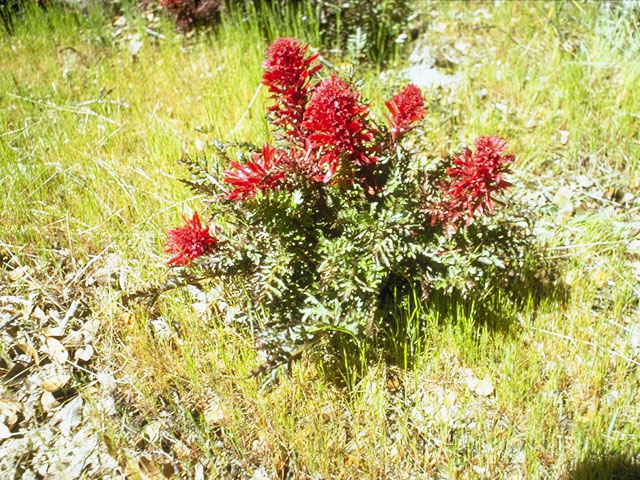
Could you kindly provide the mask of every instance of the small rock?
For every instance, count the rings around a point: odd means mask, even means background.
[[[0,399],[0,413],[4,419],[4,423],[10,428],[16,424],[18,420],[18,413],[22,411],[22,405],[21,403],[8,400],[4,400]]]
[[[110,254],[106,260],[104,266],[97,269],[87,278],[86,282],[87,286],[97,283],[98,285],[103,286],[109,285],[116,282],[120,270],[123,263],[122,259],[117,254]]]
[[[208,425],[212,425],[220,423],[225,417],[225,415],[219,400],[218,397],[212,394],[209,398],[207,404],[204,409],[204,417],[205,421]]]
[[[465,378],[465,383],[468,389],[474,392],[478,385],[479,381],[476,376],[470,375]]]
[[[571,217],[573,217],[572,216],[574,212],[574,208],[573,204],[569,202],[559,209],[558,214],[558,218],[561,220],[565,220]]]
[[[46,337],[46,351],[54,361],[61,365],[65,363],[69,359],[69,354],[66,349],[60,341],[53,337]]]
[[[145,426],[143,431],[144,437],[148,442],[153,443],[157,442],[160,438],[160,434],[162,426],[162,422],[158,421],[154,421]]]
[[[136,57],[142,48],[144,44],[144,42],[140,39],[139,35],[132,38],[129,43],[128,50],[132,57]]]
[[[194,476],[195,480],[203,480],[205,479],[204,472],[204,466],[200,463],[196,465],[194,472]]]
[[[265,467],[259,467],[259,468],[255,470],[252,477],[251,476],[251,480],[270,480],[270,477]]]
[[[106,392],[110,392],[114,390],[117,386],[115,378],[111,374],[104,372],[99,372],[96,376],[97,380],[100,385]]]
[[[588,188],[592,186],[594,183],[592,179],[588,176],[584,175],[580,175],[576,177],[576,181],[580,187],[584,188]]]
[[[64,436],[68,436],[73,428],[79,425],[82,419],[82,413],[83,401],[81,397],[76,397],[56,413],[52,419],[52,423],[55,424],[60,423],[60,429]]]
[[[26,275],[27,271],[28,270],[24,267],[18,267],[8,273],[8,278],[13,282],[14,282],[20,279]]]
[[[559,138],[560,142],[562,145],[566,145],[568,141],[569,135],[569,131],[565,130],[560,130],[559,133]]]
[[[495,108],[499,111],[503,113],[506,113],[508,110],[508,105],[502,102],[498,102],[496,103],[495,104]]]
[[[636,239],[633,240],[627,244],[627,250],[631,253],[635,254],[640,255],[640,240]]]
[[[468,389],[477,394],[483,396],[489,396],[494,390],[493,386],[489,379],[485,377],[483,380],[479,380],[471,370],[465,369],[465,383]]]
[[[47,319],[47,315],[46,314],[40,307],[36,307],[32,312],[31,315],[36,319],[41,322],[43,322]]]
[[[74,354],[74,359],[77,361],[89,361],[92,356],[94,352],[92,345],[88,345],[84,348],[78,349]]]
[[[11,437],[11,433],[8,427],[2,422],[0,422],[0,440],[3,440],[8,438]]]
[[[41,404],[44,411],[52,411],[56,409],[60,404],[53,395],[50,391],[44,391],[41,397]]]
[[[42,382],[41,387],[46,391],[51,392],[55,392],[59,390],[64,386],[71,380],[71,376],[67,374],[58,374]]]
[[[624,204],[632,201],[635,197],[631,192],[625,192],[620,201],[620,203],[622,203]]]
[[[570,202],[574,192],[571,188],[564,186],[560,186],[553,198],[553,203],[558,206],[561,207]]]
[[[113,22],[113,26],[119,27],[123,27],[127,24],[127,20],[126,17],[122,16],[118,16]]]
[[[406,68],[403,72],[410,82],[421,88],[425,88],[439,86],[452,86],[456,81],[456,77],[444,73],[434,67],[417,64]]]
[[[494,387],[490,381],[486,379],[484,379],[479,382],[478,383],[474,391],[479,395],[484,396],[488,396],[492,394],[494,390]]]

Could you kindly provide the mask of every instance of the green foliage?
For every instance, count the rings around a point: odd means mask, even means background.
[[[320,43],[333,52],[347,57],[352,61],[366,60],[381,64],[391,59],[398,49],[408,42],[409,20],[413,12],[413,8],[409,0],[342,0],[335,1],[319,0],[252,0],[234,1],[214,0],[159,0],[159,4],[171,15],[178,29],[184,31],[197,27],[205,27],[217,25],[224,15],[239,15],[249,22],[256,22],[269,39],[274,39],[280,34],[282,19],[287,18],[290,25],[297,23],[303,24],[306,30],[315,31],[316,43]],[[301,37],[305,31],[297,31],[296,36]]]
[[[314,0],[313,3],[323,36],[325,45],[333,45],[344,54],[355,60],[367,59],[379,63],[389,60],[395,52],[406,40],[409,20],[412,13],[411,1],[405,0],[339,0],[335,1],[321,0]]]
[[[369,195],[360,182],[343,182],[325,186],[300,177],[296,179],[297,187],[290,190],[273,190],[244,202],[228,200],[226,188],[216,179],[233,155],[248,158],[251,152],[234,145],[220,145],[216,154],[206,158],[184,159],[192,175],[186,183],[196,191],[210,196],[209,209],[217,224],[224,225],[222,246],[211,254],[197,259],[190,268],[175,270],[176,276],[223,277],[229,290],[235,290],[234,296],[248,295],[247,309],[239,313],[237,320],[258,328],[258,345],[267,357],[266,367],[276,366],[297,356],[302,348],[339,332],[358,338],[372,334],[385,317],[398,292],[408,292],[413,287],[423,291],[423,301],[436,291],[459,295],[488,291],[493,287],[506,288],[520,273],[525,260],[525,251],[531,247],[529,218],[522,206],[510,201],[493,216],[478,217],[468,228],[449,235],[438,225],[431,225],[425,209],[437,194],[423,185],[432,185],[449,163],[450,159],[434,159],[426,169],[413,153],[399,146],[377,168],[388,175],[385,189],[376,195]]]

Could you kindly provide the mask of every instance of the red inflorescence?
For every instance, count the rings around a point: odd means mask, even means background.
[[[274,148],[265,143],[260,154],[256,153],[252,154],[253,161],[248,161],[246,165],[242,165],[235,162],[230,162],[235,171],[227,170],[223,172],[225,176],[224,181],[236,187],[228,195],[229,199],[249,200],[259,191],[263,192],[277,187],[285,177],[285,173],[280,171],[276,171],[274,167],[278,167],[285,156],[285,153]]]
[[[427,111],[424,105],[424,100],[419,88],[413,84],[408,84],[397,94],[389,101],[384,102],[391,114],[388,118],[393,139],[397,139],[405,133],[415,127],[416,123],[423,119]]]
[[[360,95],[348,84],[333,74],[316,87],[304,113],[303,128],[310,132],[308,136],[309,147],[313,149],[321,149],[318,153],[319,165],[327,165],[327,172],[318,179],[327,183],[335,173],[339,165],[341,155],[345,154],[357,165],[374,163],[377,159],[369,155],[366,143],[372,140],[375,132],[369,125],[366,119],[369,112],[367,104],[360,103]]]
[[[262,83],[268,87],[275,104],[267,108],[272,115],[274,123],[283,128],[287,134],[299,143],[304,144],[304,135],[301,129],[301,124],[309,94],[309,79],[320,69],[322,65],[312,65],[318,55],[312,55],[305,58],[308,44],[303,44],[295,38],[277,38],[267,50],[267,57],[263,63],[264,70],[262,79]]]
[[[468,149],[463,150],[462,154],[453,158],[454,167],[447,169],[447,174],[451,179],[443,185],[447,199],[441,209],[440,219],[453,225],[464,217],[466,226],[470,224],[475,213],[485,214],[494,212],[495,195],[512,185],[504,179],[505,174],[510,172],[508,164],[514,161],[514,155],[502,155],[507,147],[507,142],[496,136],[481,136],[475,142],[475,153]]]
[[[197,212],[194,212],[193,217],[189,220],[183,217],[185,225],[174,229],[167,230],[167,239],[165,243],[165,253],[170,253],[174,255],[166,262],[170,265],[188,265],[193,260],[200,256],[209,252],[216,246],[219,240],[210,234],[208,226],[202,225]]]

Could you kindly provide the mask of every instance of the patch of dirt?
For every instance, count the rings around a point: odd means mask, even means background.
[[[87,401],[84,394],[88,388],[103,389],[104,399],[109,397],[94,369],[95,354],[94,347],[100,326],[98,315],[92,315],[86,303],[89,292],[74,273],[68,273],[64,281],[55,281],[47,275],[47,268],[39,264],[25,265],[12,255],[7,254],[4,272],[0,273],[0,365],[0,477],[10,479],[73,479],[84,475],[94,478],[122,478],[122,469],[105,442],[99,419],[108,409]]]

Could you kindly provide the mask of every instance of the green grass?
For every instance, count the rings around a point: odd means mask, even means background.
[[[148,285],[165,275],[162,250],[165,229],[178,221],[180,213],[202,204],[177,181],[186,173],[176,162],[181,154],[229,137],[261,143],[268,138],[264,91],[239,124],[260,81],[262,56],[269,36],[297,35],[317,45],[319,34],[312,19],[305,25],[292,11],[262,15],[266,31],[236,15],[211,34],[184,41],[164,20],[155,27],[165,40],[145,34],[143,19],[132,9],[124,32],[115,37],[111,20],[93,8],[86,17],[51,8],[47,15],[32,10],[11,37],[0,37],[0,257],[5,258],[3,280],[7,293],[22,294],[29,284],[8,281],[5,274],[19,262],[45,291],[81,291],[88,295],[91,317],[100,321],[94,368],[114,372],[118,380],[117,415],[102,418],[103,434],[119,463],[136,471],[135,451],[155,448],[140,436],[148,422],[160,419],[169,445],[155,445],[179,459],[189,476],[204,458],[212,475],[222,478],[264,467],[276,478],[559,478],[604,453],[632,457],[640,452],[639,359],[629,341],[631,329],[639,326],[637,254],[627,251],[628,223],[640,214],[637,200],[628,208],[619,207],[615,196],[597,200],[582,196],[571,217],[560,219],[552,209],[545,215],[547,255],[559,270],[567,294],[556,291],[534,302],[532,292],[522,292],[520,306],[514,307],[496,291],[495,309],[502,316],[487,323],[483,305],[453,304],[445,298],[398,307],[399,333],[389,335],[387,349],[345,342],[346,356],[328,361],[318,351],[302,359],[270,386],[247,375],[259,364],[248,337],[225,325],[215,312],[199,316],[189,295],[178,292],[165,296],[153,310],[121,304],[117,286],[85,287],[82,269],[91,274],[112,254],[120,259],[126,292]],[[507,137],[517,158],[517,175],[531,192],[545,190],[549,196],[579,175],[588,175],[603,190],[637,193],[640,182],[640,42],[637,11],[621,15],[597,5],[572,2],[503,2],[497,5],[446,2],[421,5],[428,40],[438,47],[466,43],[468,51],[456,92],[427,91],[431,111],[419,138],[428,153],[449,152],[482,133]],[[379,119],[390,87],[381,83],[375,66],[357,71]],[[493,384],[495,391],[487,397],[471,392],[464,379],[470,373]],[[145,45],[134,59],[127,48],[132,34],[139,34]],[[167,336],[159,335],[151,323],[161,317],[169,324]],[[87,400],[103,394],[76,379]],[[207,410],[218,405],[221,419],[207,423]],[[563,145],[560,131],[570,132]]]

